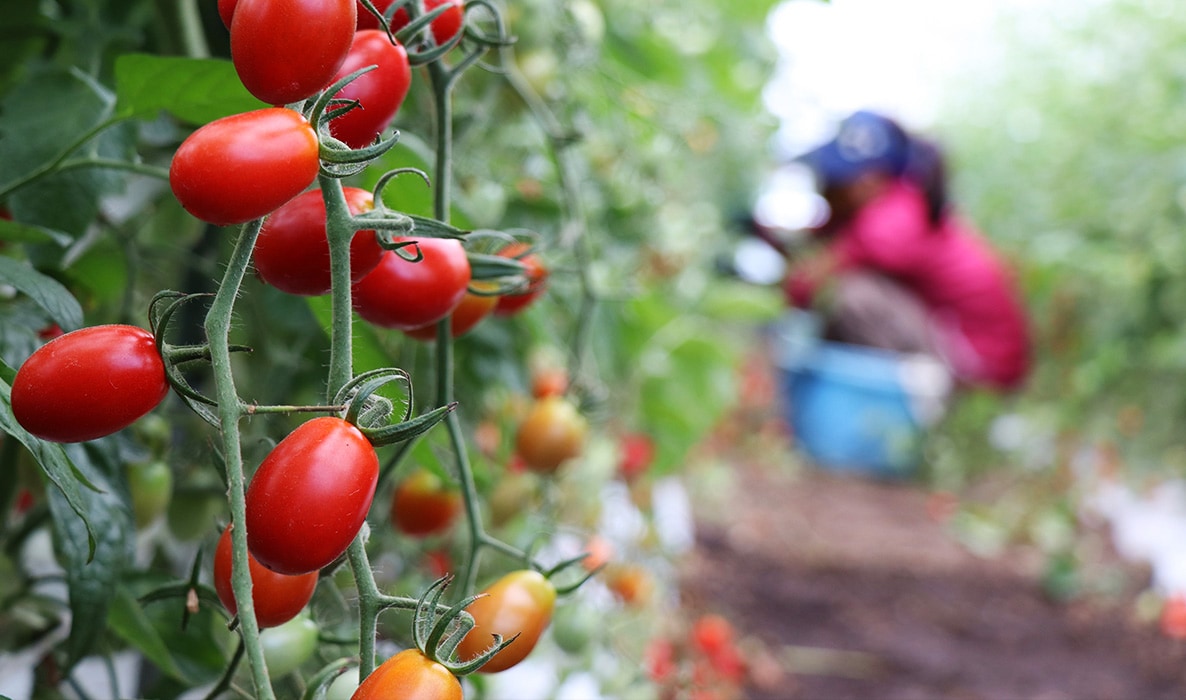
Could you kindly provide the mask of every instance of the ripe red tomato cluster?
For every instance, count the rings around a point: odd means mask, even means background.
[[[687,630],[687,639],[660,637],[653,638],[647,646],[644,660],[648,675],[669,694],[691,693],[690,697],[738,697],[749,672],[747,663],[737,644],[736,635],[732,623],[721,615],[710,613],[695,619]]]
[[[318,130],[300,113],[283,105],[298,105],[356,70],[374,66],[336,93],[337,105],[355,105],[329,121],[330,134],[352,148],[368,145],[389,126],[406,96],[412,77],[406,49],[377,30],[356,31],[358,17],[356,0],[219,0],[218,10],[230,33],[232,62],[242,83],[252,95],[275,107],[223,117],[199,128],[181,144],[170,167],[170,184],[180,204],[195,217],[214,225],[235,225],[263,217],[293,199],[314,181],[320,168]]]

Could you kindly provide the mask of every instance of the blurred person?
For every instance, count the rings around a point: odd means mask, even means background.
[[[930,354],[943,361],[959,386],[1008,391],[1020,388],[1030,370],[1031,352],[1027,317],[1011,271],[972,224],[955,212],[948,199],[944,158],[937,145],[907,132],[891,118],[869,111],[858,111],[842,121],[835,137],[796,159],[812,169],[820,192],[830,207],[829,217],[810,237],[819,245],[802,257],[791,253],[783,288],[793,306],[814,311],[822,317],[825,339],[908,353]]]

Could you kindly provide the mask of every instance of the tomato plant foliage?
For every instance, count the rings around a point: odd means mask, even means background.
[[[636,4],[593,0],[499,4],[416,3],[409,21],[442,4],[447,11],[402,42],[378,103],[364,77],[336,90],[362,107],[318,126],[321,93],[343,72],[359,11],[354,0],[297,4],[325,21],[267,20],[264,0],[240,0],[227,27],[219,13],[231,3],[57,0],[7,5],[0,66],[0,225],[0,507],[28,486],[35,505],[0,522],[2,587],[13,610],[0,611],[0,652],[34,649],[26,643],[62,626],[62,644],[39,648],[33,683],[48,698],[82,659],[132,650],[154,667],[139,696],[170,698],[224,681],[259,697],[297,697],[327,660],[366,657],[379,637],[412,651],[368,654],[416,661],[397,673],[431,676],[430,686],[457,695],[457,661],[423,654],[432,624],[409,630],[360,609],[355,596],[373,576],[388,606],[411,609],[428,583],[425,547],[457,577],[434,615],[475,592],[478,577],[520,570],[541,533],[588,525],[551,506],[526,513],[544,488],[553,506],[566,498],[556,463],[590,495],[613,471],[597,468],[607,416],[654,437],[656,453],[648,475],[673,474],[731,400],[734,347],[719,340],[732,312],[708,264],[732,209],[747,203],[770,124],[757,99],[770,62],[761,24],[771,2]],[[145,380],[140,401],[88,404],[86,394],[108,376],[96,357],[51,400],[57,434],[27,426],[21,376],[48,346],[43,331],[54,324],[67,332],[114,325],[144,328],[150,350],[168,369]],[[569,377],[553,398],[578,414],[581,436],[534,458],[541,473],[511,475],[513,444],[530,398],[531,356],[553,352]],[[467,499],[450,526],[422,539],[377,526],[412,461],[432,466]],[[271,567],[302,575],[300,590],[278,614],[264,603],[235,606],[227,552],[232,521],[242,525],[242,553],[263,564],[251,578],[263,589]],[[297,656],[292,672],[267,682],[258,627],[280,625],[308,594],[318,654]],[[508,243],[525,241],[547,268],[547,284],[513,314],[495,315],[496,298],[535,282],[534,268],[497,255]],[[350,296],[327,285],[325,251],[352,237],[362,243]],[[64,569],[65,594],[43,596],[38,573],[9,556],[29,544]],[[540,578],[547,602],[524,628],[509,657],[530,651],[568,590]],[[148,517],[144,485],[129,464],[168,468],[167,516]],[[486,520],[496,486],[523,477],[502,530]],[[353,164],[330,136],[365,149],[376,137],[394,139]],[[462,66],[472,51],[477,63],[444,88],[438,70]],[[268,248],[278,228],[300,228],[301,242]],[[273,124],[280,138],[249,136],[243,120]],[[297,202],[320,199],[297,224],[286,220]],[[494,438],[482,447],[473,438],[480,422]],[[276,264],[300,281],[285,292]],[[397,260],[425,278],[394,273]],[[459,40],[448,52],[431,53],[434,45]],[[514,44],[498,43],[500,22]]]

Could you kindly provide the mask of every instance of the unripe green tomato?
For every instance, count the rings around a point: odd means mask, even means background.
[[[213,493],[181,491],[175,494],[167,515],[167,523],[170,530],[179,540],[188,541],[200,538],[214,531],[217,517],[222,511],[225,499]]]
[[[597,610],[587,605],[572,603],[558,607],[554,612],[551,631],[554,642],[562,650],[571,655],[578,655],[587,649],[603,623],[602,617]]]
[[[269,673],[272,678],[277,678],[297,670],[303,663],[312,657],[317,648],[319,630],[317,624],[305,614],[300,614],[282,625],[261,630],[260,639]]]
[[[344,672],[336,678],[328,687],[324,700],[350,700],[353,694],[359,685],[359,672],[357,668],[353,668]]]
[[[144,463],[135,463],[127,465],[127,476],[132,508],[137,528],[143,528],[151,524],[165,512],[171,500],[173,484],[172,472],[168,465],[160,460]]]

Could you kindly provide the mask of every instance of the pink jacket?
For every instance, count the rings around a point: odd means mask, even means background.
[[[917,294],[928,308],[943,350],[957,377],[966,382],[1013,390],[1026,378],[1030,365],[1030,337],[1026,315],[1010,272],[976,230],[958,217],[948,216],[936,227],[929,222],[925,197],[914,185],[901,181],[864,207],[836,234],[831,244],[840,270],[865,269],[887,275]],[[808,306],[815,291],[813,280],[793,277],[788,280],[787,293],[797,306]]]

